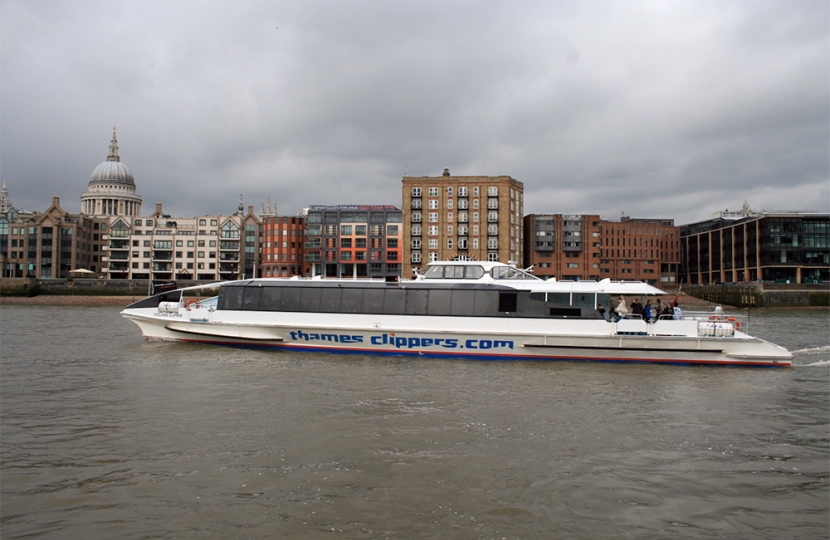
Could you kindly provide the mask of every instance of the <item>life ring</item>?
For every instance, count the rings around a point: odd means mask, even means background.
[[[189,310],[192,309],[197,309],[199,308],[199,304],[197,300],[192,299],[185,301],[185,308]]]
[[[740,322],[734,317],[729,317],[725,320],[728,322],[729,322],[733,323],[736,330],[738,330],[740,327]]]
[[[709,316],[709,320],[712,321],[720,321],[721,319],[722,318],[716,315],[711,315],[713,316]]]

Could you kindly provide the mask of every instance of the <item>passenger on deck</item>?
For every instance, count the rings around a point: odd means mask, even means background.
[[[681,308],[680,308],[678,303],[675,300],[673,310],[673,318],[676,320],[682,320],[683,316]]]
[[[605,319],[607,320],[606,311],[604,307],[600,304],[599,304],[597,308],[598,313]]]
[[[651,304],[651,300],[647,300],[646,304],[643,309],[643,318],[648,322],[653,322],[655,317],[654,314],[654,310]]]
[[[632,302],[631,309],[632,314],[637,318],[642,318],[643,312],[643,308],[638,299],[635,298]]]
[[[621,295],[618,303],[615,309],[616,315],[615,320],[619,320],[625,317],[628,312],[628,310],[624,296]]]

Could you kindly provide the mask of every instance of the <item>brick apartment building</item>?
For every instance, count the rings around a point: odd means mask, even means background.
[[[407,277],[420,270],[430,261],[459,259],[521,262],[523,257],[523,184],[508,176],[451,176],[448,169],[444,169],[443,176],[402,177],[403,205],[403,240],[406,254],[402,273]]]
[[[614,280],[641,280],[657,285],[675,284],[679,259],[679,229],[674,227],[673,220],[661,219],[636,219],[624,217],[618,222],[603,220],[597,215],[532,214],[524,217],[525,239],[525,267],[533,266],[534,274],[541,278],[554,277],[561,280],[599,280],[607,278]]]

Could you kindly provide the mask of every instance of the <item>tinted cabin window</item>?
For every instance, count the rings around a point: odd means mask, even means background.
[[[300,299],[302,289],[299,287],[284,287],[281,297],[280,311],[299,311]]]
[[[464,270],[465,270],[464,266],[446,266],[444,275],[446,279],[464,279]]]
[[[499,292],[499,303],[498,312],[517,312],[517,293],[513,292]]]
[[[341,302],[341,288],[324,288],[321,293],[320,302],[320,312],[327,313],[336,313],[340,312]]]
[[[485,291],[477,290],[475,295],[474,316],[497,316],[497,302],[496,298],[498,293],[494,291]]]
[[[402,289],[396,289],[388,288],[385,292],[383,311],[384,314],[405,314],[406,294],[406,290]]]
[[[429,298],[427,311],[428,315],[449,315],[450,311],[452,292],[450,289],[435,289],[429,291]]]
[[[362,312],[367,313],[378,314],[383,312],[383,302],[385,290],[383,289],[365,289],[363,295],[363,303]]]
[[[484,269],[479,266],[466,266],[465,277],[467,279],[477,279],[481,278],[484,274]]]
[[[570,305],[570,293],[548,293],[547,297],[547,301],[553,303],[565,305]]]
[[[259,310],[262,289],[259,287],[245,287],[243,295],[241,309],[251,311]]]
[[[242,302],[242,298],[244,289],[241,287],[222,287],[220,290],[220,297],[221,309],[230,310],[237,310],[241,308]]]
[[[267,287],[262,289],[262,293],[260,301],[260,310],[267,311],[278,311],[280,308],[280,302],[282,287]]]
[[[320,309],[320,304],[321,288],[313,287],[306,287],[302,289],[300,304],[300,311],[307,312],[318,312]]]
[[[344,288],[342,292],[341,305],[341,313],[361,313],[363,290],[358,288]]]
[[[475,290],[452,290],[452,301],[450,314],[457,316],[471,316],[474,314],[475,298]]]
[[[427,313],[428,294],[427,290],[411,289],[406,291],[406,302],[405,313],[408,315],[423,315]]]
[[[595,305],[595,294],[591,294],[573,293],[573,305],[575,306],[589,308],[593,309]]]

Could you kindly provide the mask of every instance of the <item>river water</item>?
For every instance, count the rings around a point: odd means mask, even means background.
[[[750,332],[795,351],[793,369],[742,369],[588,363],[479,362],[267,352],[143,340],[137,327],[109,307],[3,306],[0,330],[0,455],[2,459],[0,536],[10,538],[432,538],[441,539],[828,538],[830,525],[830,315],[827,311],[785,310],[753,311]]]

